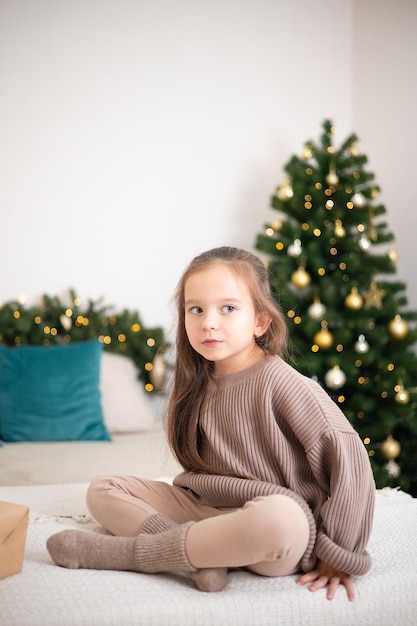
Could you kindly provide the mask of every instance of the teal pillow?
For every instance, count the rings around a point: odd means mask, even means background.
[[[0,344],[0,438],[7,442],[24,441],[101,440],[112,440],[104,424],[99,386],[102,344],[97,340],[67,344],[46,346],[27,345],[10,348]]]

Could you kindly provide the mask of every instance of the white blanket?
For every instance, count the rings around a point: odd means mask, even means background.
[[[202,593],[194,588],[187,576],[164,574],[150,575],[127,572],[69,570],[53,565],[45,546],[46,539],[53,533],[68,528],[76,528],[91,532],[103,532],[88,515],[84,500],[87,483],[75,484],[9,487],[0,487],[0,499],[30,505],[30,517],[23,572],[0,581],[0,626],[305,626],[415,626],[417,622],[417,500],[402,492],[383,490],[378,492],[374,529],[369,546],[373,559],[373,568],[369,574],[356,580],[356,600],[350,604],[343,589],[339,589],[333,602],[326,600],[324,591],[313,593],[295,584],[295,576],[269,580],[244,571],[230,572],[226,589],[219,593]]]

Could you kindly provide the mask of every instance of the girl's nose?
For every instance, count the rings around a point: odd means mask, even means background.
[[[217,323],[216,316],[212,313],[208,313],[202,318],[201,325],[202,329],[206,331],[208,330],[212,330],[216,328],[218,324]]]

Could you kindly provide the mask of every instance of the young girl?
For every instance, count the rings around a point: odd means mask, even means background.
[[[372,525],[375,487],[367,453],[356,431],[318,383],[302,375],[284,361],[287,333],[284,315],[272,297],[266,268],[254,254],[225,246],[205,252],[191,261],[176,290],[178,321],[174,381],[168,409],[168,440],[184,471],[170,484],[131,477],[111,476],[94,479],[87,492],[87,503],[93,518],[113,535],[67,530],[48,538],[48,549],[55,563],[63,567],[123,570],[151,573],[172,571],[189,572],[198,590],[219,591],[227,584],[227,568],[243,568],[264,576],[282,576],[300,573],[297,582],[313,591],[327,587],[327,599],[332,599],[339,585],[344,585],[349,600],[354,600],[353,576],[366,574],[372,563],[366,548]]]

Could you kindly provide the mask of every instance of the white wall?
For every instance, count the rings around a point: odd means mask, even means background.
[[[416,116],[417,102],[417,73],[416,69],[417,51],[417,0],[354,0],[353,23],[353,104],[352,117],[354,130],[361,138],[360,148],[369,158],[368,168],[375,173],[377,181],[383,190],[379,198],[387,208],[386,220],[396,239],[395,243],[399,256],[397,267],[397,278],[406,284],[406,294],[410,308],[417,310],[416,252],[417,218],[416,183],[417,124]]]
[[[42,293],[61,294],[72,285],[82,298],[103,298],[119,307],[138,308],[146,325],[163,324],[169,331],[173,316],[168,304],[184,266],[194,255],[210,247],[227,244],[251,248],[264,222],[274,218],[268,200],[282,177],[282,165],[310,138],[317,138],[324,118],[333,119],[343,139],[352,131],[352,1],[340,0],[89,0],[2,0],[0,4],[0,228],[0,302],[23,295],[31,302]],[[402,196],[408,181],[397,179],[398,194]],[[412,247],[407,228],[403,229],[404,247]],[[354,110],[362,130],[365,123]],[[389,158],[390,145],[385,145],[385,157]]]

